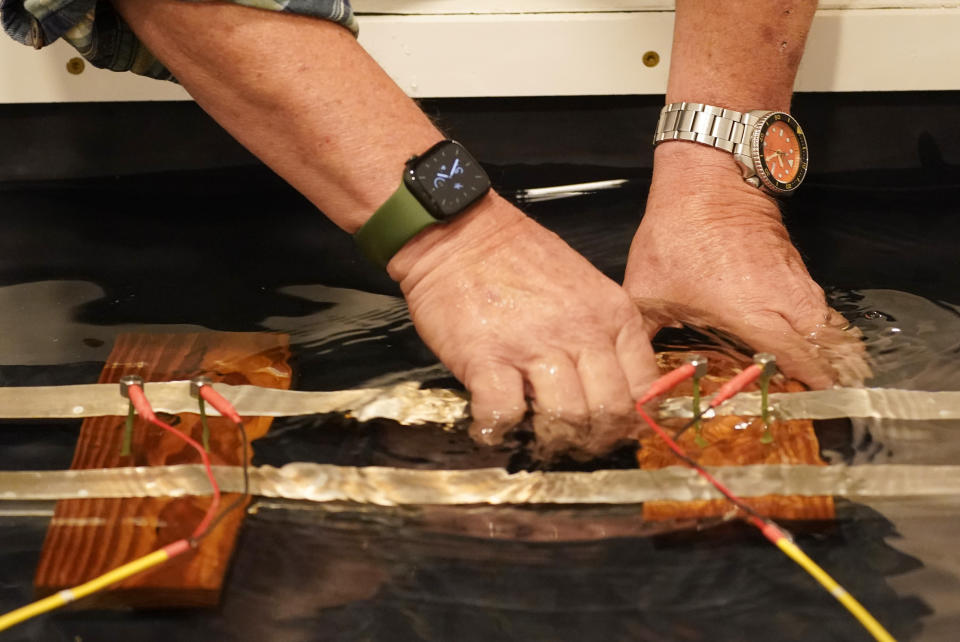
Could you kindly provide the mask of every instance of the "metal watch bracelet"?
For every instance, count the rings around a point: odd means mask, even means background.
[[[704,104],[680,102],[666,105],[661,111],[653,141],[654,145],[670,140],[681,140],[695,142],[714,147],[749,159],[750,153],[751,137],[759,118],[753,111],[745,113]]]
[[[773,196],[788,195],[797,189],[806,174],[808,154],[805,137],[798,123],[788,113],[769,110],[753,110],[744,112],[698,103],[679,102],[665,105],[661,111],[653,142],[654,146],[666,141],[677,140],[693,142],[731,153],[739,166],[745,182]],[[766,131],[775,131],[782,141],[789,144],[792,136],[796,136],[796,143],[789,150],[773,148],[773,158],[778,160],[780,168],[775,172],[765,164],[770,160],[764,156],[767,145],[765,135]]]

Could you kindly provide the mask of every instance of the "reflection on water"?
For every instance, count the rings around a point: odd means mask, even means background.
[[[400,298],[340,288],[301,285],[281,288],[281,296],[304,301],[300,308],[315,311],[299,316],[266,317],[258,328],[284,332],[291,337],[298,389],[328,389],[385,385],[408,379],[435,385],[458,385],[417,338]],[[0,305],[8,331],[0,335],[0,384],[5,385],[52,385],[93,381],[117,334],[133,331],[194,332],[203,328],[187,324],[145,326],[133,324],[97,325],[75,320],[75,312],[103,296],[103,289],[87,281],[47,281],[0,287]],[[269,436],[259,442],[257,462],[278,465],[297,460],[348,465],[386,465],[449,468],[503,465],[514,471],[537,466],[524,450],[530,435],[522,430],[502,448],[481,448],[461,434],[404,429],[386,422],[373,423],[362,430],[349,422],[344,426],[334,418],[299,417],[278,420]],[[926,390],[960,389],[960,369],[954,356],[960,351],[960,313],[955,306],[892,290],[832,292],[831,302],[862,334],[875,373],[868,385]],[[954,463],[960,458],[960,440],[951,438],[956,422],[900,422],[854,419],[848,442],[826,446],[825,455],[832,461],[928,464]],[[51,461],[44,446],[49,435],[40,430],[7,432],[8,456],[0,455],[0,467],[11,469],[44,468],[64,460]],[[746,363],[751,351],[732,338],[703,329],[665,329],[658,338],[658,347],[711,348]],[[633,466],[628,450],[585,465],[581,469]],[[68,452],[71,432],[57,432]],[[38,446],[34,457],[29,455],[31,440]],[[32,323],[16,323],[18,318],[30,318]]]
[[[874,386],[933,391],[960,389],[960,369],[956,357],[960,352],[960,307],[944,301],[932,301],[916,295],[893,290],[868,290],[851,292],[837,292],[833,298],[835,306],[858,326],[864,333],[868,350],[876,370],[870,384]]]
[[[64,612],[10,632],[9,640],[447,640],[862,640],[864,634],[833,600],[755,533],[739,524],[697,523],[643,524],[635,507],[467,507],[391,509],[379,507],[264,503],[246,522],[220,609],[208,612],[114,614]],[[255,193],[234,181],[210,195],[206,177],[188,192],[156,189],[153,180],[119,198],[111,185],[0,193],[9,218],[0,246],[0,386],[49,385],[94,382],[117,334],[128,331],[275,330],[291,335],[296,390],[329,390],[413,380],[436,386],[458,385],[419,341],[391,282],[358,259],[349,239],[318,217],[308,203],[272,192]],[[822,215],[825,224],[797,230],[815,277],[826,284],[873,285],[874,289],[833,291],[832,304],[863,333],[874,367],[873,385],[931,390],[960,388],[960,324],[956,306],[881,286],[945,297],[950,282],[901,277],[891,261],[872,261],[863,249],[877,238],[887,254],[902,243],[903,212],[894,212],[885,228],[881,202],[858,214],[862,194],[839,215],[827,208],[833,196],[804,212],[806,222]],[[960,554],[951,540],[960,525],[956,501],[878,502],[872,507],[841,502],[836,524],[795,525],[801,545],[902,638],[949,640],[960,625]],[[334,417],[282,418],[256,446],[257,463],[312,461],[422,468],[506,467],[515,471],[537,465],[524,455],[524,433],[502,448],[478,448],[462,432],[404,428],[384,421],[364,425]],[[952,423],[856,421],[817,426],[822,450],[831,461],[853,463],[955,464],[960,456],[960,435]],[[628,196],[608,195],[540,204],[530,209],[607,274],[619,279],[643,190]],[[0,470],[69,468],[78,422],[0,423]],[[0,517],[0,611],[28,602],[47,517]],[[660,342],[685,346],[715,339],[689,329],[665,331]],[[629,449],[590,465],[612,467],[636,465]],[[151,236],[126,221],[133,199]],[[838,258],[839,244],[860,246],[864,259]],[[924,260],[923,245],[914,238],[917,260]],[[578,468],[578,462],[558,462],[559,468]],[[941,225],[956,225],[953,210]],[[263,215],[284,223],[264,226]],[[741,348],[721,342],[730,355]]]
[[[800,571],[746,526],[736,523],[702,532],[643,533],[629,507],[572,509],[395,509],[325,506],[303,509],[281,506],[265,506],[246,522],[221,608],[214,611],[144,612],[138,614],[66,613],[32,622],[13,634],[12,640],[132,639],[143,640],[467,640],[864,640],[858,625]],[[908,590],[899,595],[888,586],[888,578],[906,575],[918,568],[917,560],[886,545],[883,540],[895,535],[887,519],[864,506],[842,505],[837,523],[797,530],[798,543],[881,616],[899,639],[911,639],[930,610]],[[20,577],[31,573],[44,523],[22,519],[0,523],[0,595],[13,602],[29,593]]]
[[[323,371],[334,373],[340,388],[380,385],[406,380],[427,381],[450,376],[418,341],[401,298],[321,285],[299,285],[279,288],[274,294],[291,302],[301,313],[295,316],[268,316],[246,330],[277,331],[288,334],[298,360],[320,365],[325,360]],[[867,385],[919,390],[960,390],[960,374],[955,357],[960,351],[960,307],[893,290],[834,291],[830,294],[830,303],[861,331],[874,373]],[[117,323],[89,322],[78,311],[101,302],[106,295],[102,287],[88,281],[41,281],[0,287],[0,368],[40,365],[69,369],[80,363],[105,360],[117,334],[129,332],[202,332],[203,326],[187,323],[144,324],[123,322],[123,313],[118,311]],[[747,363],[751,352],[740,340],[705,328],[665,328],[655,342],[660,349],[709,347]],[[301,372],[304,389],[333,388],[315,383],[319,378],[312,372]],[[70,376],[51,367],[50,382],[66,383]],[[402,352],[412,364],[398,370],[396,352]],[[2,381],[3,385],[25,385],[12,376]],[[363,358],[375,352],[381,359]]]
[[[831,639],[858,639],[860,633],[831,600],[745,526],[717,521],[643,524],[637,507],[424,507],[407,509],[263,502],[248,519],[221,612],[213,614],[141,615],[131,619],[93,614],[55,616],[20,630],[23,639],[53,639],[74,635],[96,637],[104,628],[144,639],[325,639],[555,639],[568,627],[591,627],[594,639],[820,639],[817,622],[831,620]],[[339,288],[301,285],[282,288],[281,296],[304,300],[305,315],[267,317],[258,328],[290,334],[300,389],[329,389],[410,379],[452,385],[449,376],[419,343],[399,298]],[[498,466],[518,470],[536,467],[524,449],[525,432],[498,448],[477,447],[462,430],[407,428],[384,420],[358,424],[338,417],[281,418],[256,447],[256,464],[302,461],[440,469]],[[0,309],[12,316],[29,313],[35,324],[10,324],[2,346],[0,374],[5,385],[90,382],[117,334],[145,327],[132,324],[100,325],[75,321],[73,312],[103,295],[94,283],[60,281],[0,287]],[[940,391],[960,385],[955,361],[960,317],[954,307],[891,290],[834,292],[832,302],[864,335],[878,384]],[[796,524],[802,545],[884,619],[899,636],[912,637],[929,610],[916,597],[926,594],[926,567],[886,544],[894,525],[866,506],[841,503],[837,524]],[[825,457],[849,463],[956,463],[960,451],[953,423],[858,420],[818,429]],[[48,429],[9,422],[1,432],[0,469],[68,467],[76,428],[62,422]],[[0,539],[13,540],[13,531],[33,533],[29,544],[1,550],[0,605],[24,602],[46,522],[43,518],[0,519]],[[688,328],[664,332],[661,344],[712,346],[744,360],[749,351],[726,338]],[[554,462],[558,470],[636,466],[632,448],[590,463]],[[960,585],[941,576],[934,602]],[[910,552],[917,556],[924,533],[913,531]],[[147,330],[195,331],[197,327],[184,324]],[[886,583],[899,577],[896,594]]]

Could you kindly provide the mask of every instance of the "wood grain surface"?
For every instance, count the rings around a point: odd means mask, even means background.
[[[67,500],[58,502],[44,544],[35,579],[36,593],[43,595],[74,586],[183,537],[189,536],[208,508],[211,496],[200,497]],[[186,380],[202,374],[220,382],[289,389],[291,383],[288,338],[280,334],[211,332],[182,334],[120,334],[99,378],[99,383],[115,383],[126,374],[138,374],[146,381]],[[103,593],[78,602],[77,608],[128,606],[151,607],[212,606],[218,603],[224,578],[245,511],[236,509],[195,550],[151,571],[132,578]],[[149,466],[199,463],[199,454],[177,437],[136,418],[131,455],[120,456],[125,417],[100,417],[83,420],[71,469]],[[227,420],[209,416],[211,461],[213,465],[237,465],[242,463],[242,444],[238,429]],[[200,442],[202,429],[199,414],[157,415]],[[244,418],[250,441],[266,434],[272,418]],[[231,503],[238,495],[224,494],[221,507]]]
[[[811,420],[775,421],[771,423],[772,443],[762,443],[764,424],[759,417],[724,416],[703,422],[702,435],[708,444],[702,448],[697,445],[693,427],[680,436],[679,444],[692,459],[705,466],[731,466],[757,464],[797,464],[826,465],[819,455],[819,445]],[[773,518],[803,520],[829,520],[835,517],[833,497],[827,496],[808,497],[769,495],[744,499],[746,503],[762,514]],[[724,515],[734,508],[726,499],[720,500],[680,502],[646,502],[643,508],[644,518],[651,520],[686,519]],[[673,465],[684,465],[655,434],[642,438],[638,458],[640,469],[657,469]],[[709,373],[700,381],[704,396],[710,395],[744,366],[719,353],[703,353],[709,360]],[[802,385],[778,375],[771,380],[770,392],[791,392],[805,390]],[[682,364],[685,353],[663,353],[657,356],[664,373]],[[690,395],[693,383],[688,381],[672,391],[670,396]],[[686,420],[675,420],[663,426],[679,428]],[[755,384],[745,390],[757,390]]]

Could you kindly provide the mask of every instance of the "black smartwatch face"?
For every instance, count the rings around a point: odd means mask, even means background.
[[[408,187],[433,216],[441,220],[449,218],[459,213],[481,198],[490,188],[489,178],[476,160],[459,144],[453,141],[442,141],[408,164],[405,180]]]

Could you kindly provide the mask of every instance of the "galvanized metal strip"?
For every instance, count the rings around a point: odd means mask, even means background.
[[[770,394],[769,403],[776,417],[785,420],[796,419],[868,418],[908,420],[960,420],[960,391],[931,392],[882,388],[838,388],[829,390],[789,393]],[[718,414],[755,416],[760,414],[760,393],[745,393],[736,396],[718,407]],[[660,417],[693,417],[692,399],[687,397],[667,399],[660,408]]]
[[[440,389],[420,389],[415,381],[389,387],[351,390],[310,392],[215,384],[215,388],[234,404],[243,416],[291,416],[337,412],[351,414],[362,420],[385,417],[409,425],[431,422],[449,424],[468,417],[468,401],[463,393]],[[771,394],[770,401],[776,415],[783,419],[874,418],[909,420],[960,420],[960,391],[933,392],[878,388],[845,388],[819,391]],[[50,387],[0,387],[0,418],[11,419],[90,417],[126,414],[128,402],[120,396],[118,386],[113,383]],[[189,382],[146,383],[145,391],[156,410],[170,413],[197,412],[197,401],[189,396]],[[718,414],[759,415],[759,394],[740,394],[720,406]],[[692,417],[691,401],[688,397],[668,399],[660,409],[660,417]]]
[[[332,413],[349,413],[364,421],[373,418],[387,418],[409,425],[431,422],[449,424],[467,416],[467,400],[463,395],[454,391],[438,389],[420,389],[418,383],[410,382],[389,387],[336,391],[311,392],[280,390],[247,385],[234,386],[223,384],[213,385],[245,416],[268,416],[272,417]],[[75,418],[126,415],[129,402],[120,396],[118,384],[91,384],[49,387],[0,387],[0,419]],[[156,411],[172,413],[198,413],[198,401],[189,395],[189,381],[145,383],[145,393]],[[217,414],[214,409],[208,407],[209,414]]]
[[[527,472],[511,474],[499,468],[436,471],[379,467],[347,467],[310,463],[292,463],[279,468],[264,466],[251,470],[251,490],[253,495],[318,502],[343,501],[384,505],[541,504],[629,504],[658,500],[688,501],[720,498],[716,490],[690,469],[678,466],[655,470],[611,470],[588,473],[566,472]],[[928,496],[960,496],[960,466],[877,465],[861,466],[828,466],[757,465],[709,468],[712,473],[739,495],[747,497],[771,494],[808,496],[829,495],[857,498]],[[172,497],[209,494],[210,486],[200,465],[56,471],[0,472],[0,501],[26,501],[89,498]],[[242,491],[241,470],[237,467],[215,467],[217,479],[224,491]]]

